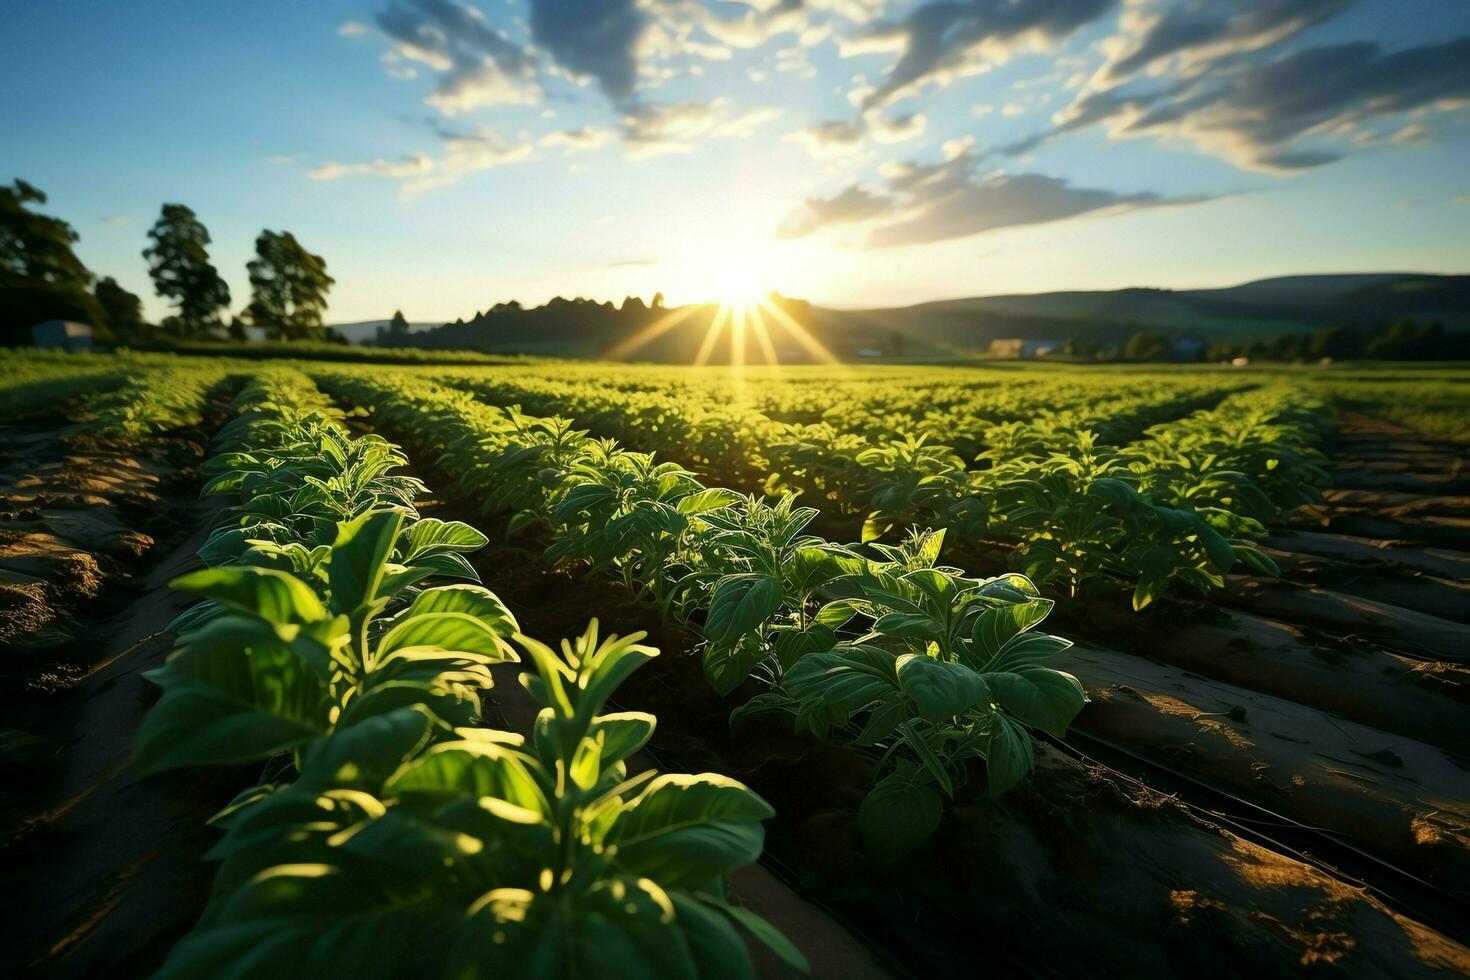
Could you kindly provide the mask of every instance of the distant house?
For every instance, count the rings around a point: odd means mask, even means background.
[[[1177,362],[1196,362],[1204,360],[1208,349],[1208,343],[1204,338],[1194,334],[1184,334],[1173,339],[1171,346],[1171,358]]]
[[[58,320],[50,320],[34,325],[31,330],[33,344],[38,348],[61,349],[72,351],[89,351],[93,349],[93,328],[89,325],[77,322]]]
[[[1062,343],[1058,341],[1014,338],[992,340],[989,351],[992,356],[1000,357],[1029,359],[1046,355],[1061,347]]]
[[[874,348],[861,348],[858,352],[858,356],[866,358],[875,358],[883,356],[884,352],[880,349]]]

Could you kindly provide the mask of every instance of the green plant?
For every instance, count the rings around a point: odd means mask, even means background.
[[[943,532],[915,536],[899,547],[879,546],[887,561],[871,562],[831,584],[847,594],[824,605],[815,619],[829,630],[849,629],[855,620],[867,628],[825,650],[805,653],[784,674],[781,685],[754,708],[794,712],[796,728],[842,740],[877,755],[874,786],[860,808],[859,823],[870,850],[882,859],[894,860],[927,838],[939,826],[943,796],[952,797],[970,759],[984,760],[992,796],[1010,790],[1032,770],[1034,752],[1028,726],[1061,737],[1087,699],[1078,679],[1041,663],[1071,646],[1069,641],[1033,631],[1053,608],[1028,579],[1015,573],[980,581],[936,564]]]
[[[325,602],[309,582],[280,569],[239,564],[200,570],[175,579],[173,586],[214,602],[210,617],[190,623],[170,661],[146,675],[163,689],[163,696],[144,721],[136,751],[144,770],[258,761],[307,746],[325,735],[406,705],[419,705],[429,713],[441,735],[479,720],[479,690],[491,687],[490,665],[516,658],[506,640],[516,632],[515,620],[492,592],[471,585],[447,586],[418,591],[406,608],[391,617],[382,615],[391,603],[435,570],[389,563],[405,515],[401,510],[380,508],[338,525],[336,538],[319,564],[326,586]]]
[[[399,707],[311,745],[295,782],[270,788],[219,817],[227,833],[212,855],[222,861],[214,898],[195,932],[174,948],[162,977],[323,976],[567,977],[754,977],[742,931],[756,937],[798,970],[807,969],[799,952],[768,923],[724,898],[723,879],[759,856],[770,806],[743,785],[718,775],[628,774],[627,761],[654,731],[654,716],[638,712],[600,713],[607,699],[627,676],[658,653],[632,637],[599,639],[596,620],[575,643],[562,643],[561,655],[530,639],[519,638],[537,670],[522,680],[541,707],[531,738],[480,729],[460,730],[458,739],[429,744],[434,722],[420,705]]]

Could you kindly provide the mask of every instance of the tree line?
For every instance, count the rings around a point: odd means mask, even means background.
[[[1312,332],[1285,332],[1272,337],[1239,342],[1217,341],[1208,343],[1192,334],[1177,335],[1153,331],[1137,331],[1122,344],[1107,345],[1097,338],[1070,338],[1048,354],[1082,360],[1156,362],[1175,361],[1224,362],[1240,358],[1258,362],[1301,362],[1357,360],[1361,359],[1399,361],[1470,360],[1470,331],[1449,329],[1441,323],[1402,319],[1374,325],[1334,324]],[[1192,342],[1180,344],[1181,335]]]
[[[0,185],[0,343],[28,343],[30,326],[53,318],[90,323],[104,342],[138,342],[161,338],[245,340],[247,326],[262,328],[271,340],[335,340],[323,326],[327,295],[334,283],[323,258],[304,247],[291,232],[263,230],[255,241],[255,255],[246,265],[252,298],[239,316],[230,315],[230,287],[209,259],[210,232],[189,206],[166,202],[142,252],[157,294],[171,303],[176,312],[154,325],[145,320],[141,299],[110,276],[97,277],[73,252],[80,236],[67,221],[35,210],[48,201],[44,191],[18,178],[9,186]]]

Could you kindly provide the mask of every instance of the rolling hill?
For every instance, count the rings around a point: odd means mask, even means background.
[[[818,309],[813,317],[833,323],[863,324],[871,329],[897,331],[920,340],[960,350],[986,349],[994,338],[1094,339],[1104,343],[1120,343],[1139,330],[1198,333],[1208,339],[1238,343],[1290,333],[1307,333],[1338,323],[1372,326],[1400,319],[1437,320],[1453,328],[1470,328],[1470,277],[1399,273],[1281,276],[1225,288],[1182,290],[1143,288],[986,296],[924,303],[900,308],[857,310]]]
[[[983,296],[880,309],[840,309],[778,299],[818,340],[844,360],[892,355],[929,358],[985,351],[995,339],[1089,340],[1118,346],[1140,330],[1168,333],[1196,333],[1208,340],[1240,344],[1291,333],[1309,333],[1337,323],[1377,326],[1402,319],[1441,322],[1450,328],[1470,329],[1470,275],[1433,275],[1414,273],[1278,276],[1224,288],[1177,290],[1145,288]],[[504,303],[467,319],[441,325],[414,322],[410,336],[393,341],[391,346],[571,357],[617,356],[622,340],[650,326],[669,311],[649,309],[636,300],[623,305],[558,299],[535,309]],[[694,308],[680,325],[622,357],[683,364],[694,359],[717,309],[708,305]],[[333,325],[355,343],[371,343],[382,320]],[[807,356],[791,336],[771,330],[782,361],[801,360]],[[715,364],[728,361],[728,339],[711,356]],[[747,360],[761,356],[751,339]]]

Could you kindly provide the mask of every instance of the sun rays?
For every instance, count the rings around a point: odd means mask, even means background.
[[[753,279],[737,268],[721,279],[721,301],[717,304],[691,304],[669,311],[613,347],[605,355],[610,359],[625,359],[699,314],[712,312],[693,360],[694,366],[706,366],[722,347],[728,348],[730,369],[738,373],[746,367],[751,347],[766,367],[780,368],[783,356],[777,345],[777,338],[789,339],[802,351],[802,359],[835,365],[842,362],[804,326],[780,306],[779,298],[761,294]]]

